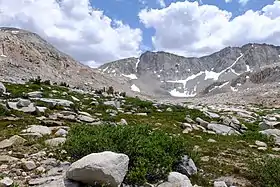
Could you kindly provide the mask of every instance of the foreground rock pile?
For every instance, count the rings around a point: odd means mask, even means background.
[[[71,187],[100,184],[108,184],[113,187],[121,185],[129,187],[124,181],[128,171],[130,158],[124,154],[107,151],[88,155],[75,162],[67,156],[67,152],[60,147],[66,140],[72,125],[79,124],[94,126],[104,125],[125,126],[132,124],[145,123],[154,125],[158,128],[173,128],[180,131],[179,135],[198,139],[192,146],[195,152],[203,152],[202,148],[203,144],[210,144],[214,147],[224,143],[218,141],[222,137],[229,137],[242,136],[247,132],[252,130],[252,123],[256,129],[256,133],[262,134],[272,137],[274,143],[264,142],[260,139],[249,142],[240,140],[240,144],[244,144],[248,152],[255,151],[256,157],[268,151],[276,154],[269,154],[277,158],[280,147],[280,116],[277,109],[264,109],[254,106],[207,105],[184,104],[177,106],[166,103],[145,103],[138,100],[129,99],[118,94],[87,92],[43,85],[38,89],[30,89],[28,85],[20,85],[27,91],[19,96],[15,94],[17,87],[13,91],[13,84],[8,84],[7,88],[0,82],[0,123],[4,124],[0,136],[0,171],[1,175],[0,186],[9,186],[13,185],[47,187],[51,186],[64,187]],[[197,168],[195,163],[190,156],[185,155],[174,171],[170,172],[167,179],[161,181],[156,184],[146,184],[146,186],[173,187],[185,187],[198,186],[191,182],[192,176],[197,174],[207,176],[203,169]],[[234,176],[215,176],[209,183],[214,187],[248,184],[240,180],[236,180]],[[199,158],[204,163],[211,162],[211,159],[218,159],[222,155],[224,159],[230,150],[230,147],[214,156],[208,155]],[[197,145],[204,135],[207,139],[201,145]],[[222,160],[228,164],[232,161]],[[183,113],[183,117],[175,116]],[[178,113],[181,109],[182,113]]]

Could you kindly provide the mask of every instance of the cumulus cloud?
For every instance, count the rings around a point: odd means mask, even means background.
[[[139,54],[140,50],[140,45],[142,41],[142,32],[139,28],[134,29],[120,21],[112,19],[105,15],[102,11],[93,9],[88,0],[0,0],[0,26],[6,26],[17,27],[33,31],[42,36],[64,52],[68,53],[78,60],[86,64],[93,66],[97,66],[98,64],[127,57],[135,56]]]
[[[226,3],[228,3],[232,2],[232,0],[225,0]]]
[[[163,9],[144,9],[139,13],[139,17],[142,23],[148,28],[155,28],[155,34],[151,39],[156,50],[160,50],[167,51],[186,56],[200,56],[210,54],[223,48],[229,46],[240,46],[250,42],[275,44],[280,46],[280,2],[275,1],[273,5],[268,5],[259,11],[254,11],[250,10],[237,17],[233,18],[231,13],[212,5],[205,5],[199,6],[198,2],[189,2],[187,1],[183,2],[172,3],[170,6]]]
[[[157,0],[158,3],[162,8],[166,7],[166,4],[164,0]]]
[[[250,1],[248,0],[239,0],[238,2],[243,6],[244,6]]]

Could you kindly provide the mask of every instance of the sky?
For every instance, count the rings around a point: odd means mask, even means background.
[[[188,57],[198,57],[210,54],[229,46],[241,46],[248,43],[266,43],[280,46],[280,1],[268,0],[157,0],[0,0],[0,26],[5,26],[21,28],[37,33],[60,50],[70,55],[82,63],[92,67],[97,67],[107,62],[130,57],[137,57],[142,53],[148,50],[153,51],[165,51]]]

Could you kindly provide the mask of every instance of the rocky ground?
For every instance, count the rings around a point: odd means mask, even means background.
[[[29,82],[25,84],[0,83],[0,186],[33,186],[48,187],[52,186],[63,187],[107,185],[112,186],[132,186],[137,183],[137,186],[182,187],[199,186],[205,187],[250,186],[279,186],[280,129],[280,109],[257,105],[203,104],[191,103],[177,104],[155,103],[148,101],[142,101],[137,98],[126,97],[124,93],[116,93],[112,90],[98,90],[90,92],[39,82]],[[159,167],[161,171],[155,171],[163,174],[160,178],[154,179],[149,178],[149,165],[143,165],[143,170],[132,173],[131,171],[136,164],[135,160],[139,155],[146,159],[145,155],[166,155],[172,152],[176,152],[174,160],[170,155],[172,162],[164,163],[158,158],[151,158],[159,163],[149,163],[171,167]],[[136,143],[150,137],[149,141],[140,145],[144,151],[140,153],[133,149],[134,136],[132,131],[144,133]],[[170,141],[170,148],[158,137],[154,139],[153,132],[162,134],[163,140]],[[142,124],[151,127],[152,131],[141,131]],[[177,139],[183,147],[178,147],[171,149]],[[125,136],[126,129],[131,130],[122,141],[117,141]],[[173,162],[177,156],[182,156],[178,163]],[[182,155],[177,155],[176,151],[182,149]],[[112,139],[113,133],[117,133],[117,139]],[[155,150],[147,150],[155,146]],[[140,181],[140,176],[144,176],[144,179]],[[142,175],[142,171],[148,174]],[[87,141],[92,143],[87,145]]]

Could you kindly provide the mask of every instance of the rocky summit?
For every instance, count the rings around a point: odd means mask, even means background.
[[[280,185],[280,130],[279,83],[279,47],[265,44],[250,44],[240,47],[229,47],[211,55],[199,58],[186,58],[163,52],[145,52],[138,58],[130,58],[106,64],[95,70],[81,64],[55,48],[36,34],[23,30],[12,28],[1,28],[0,35],[0,187],[81,187],[96,186],[127,187],[275,187]]]
[[[228,47],[211,55],[198,58],[179,56],[164,52],[145,52],[138,58],[129,58],[105,64],[99,67],[100,71],[113,77],[127,77],[132,91],[149,95],[155,98],[185,98],[207,96],[223,93],[227,93],[233,96],[237,93],[244,93],[239,97],[248,96],[248,91],[253,95],[260,95],[260,90],[256,91],[256,87],[260,88],[264,85],[274,90],[279,88],[278,83],[280,79],[279,75],[280,55],[280,47],[266,44],[255,44],[251,43],[240,47]],[[266,87],[262,92],[268,91]]]

